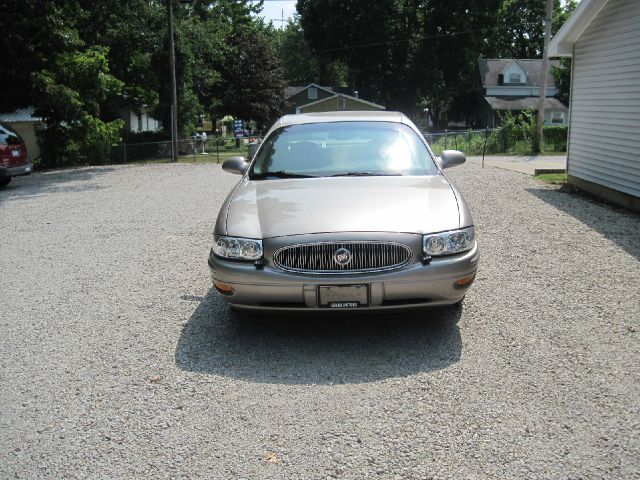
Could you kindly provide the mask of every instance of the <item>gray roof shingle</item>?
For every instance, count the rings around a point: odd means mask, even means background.
[[[538,97],[504,97],[486,96],[485,99],[493,110],[512,110],[517,111],[529,109],[537,110]],[[553,97],[546,97],[544,106],[545,110],[568,110],[568,108],[559,100]]]
[[[322,86],[313,83],[308,85],[302,86],[287,86],[285,90],[285,100],[299,93],[309,87],[312,86],[322,89],[330,93],[336,93],[332,87]]]
[[[492,87],[499,86],[498,81],[498,76],[500,72],[512,62],[517,61],[525,71],[527,76],[527,81],[526,85],[537,87],[539,83],[540,72],[542,67],[542,59],[514,59],[508,58],[506,59],[478,59],[478,65],[483,87]],[[547,87],[551,88],[555,87],[555,81],[553,75],[549,73],[547,79]],[[553,59],[549,65],[559,65],[559,61]]]

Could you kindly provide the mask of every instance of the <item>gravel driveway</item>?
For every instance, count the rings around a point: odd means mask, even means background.
[[[238,177],[223,173],[218,165],[179,164],[93,168],[39,174],[17,180],[0,192],[0,478],[283,478],[480,479],[491,478],[640,478],[640,217],[557,191],[521,174],[467,164],[449,172],[472,207],[482,248],[481,272],[461,311],[444,310],[408,315],[317,317],[269,317],[237,322],[210,288],[206,262],[214,219],[221,202]]]

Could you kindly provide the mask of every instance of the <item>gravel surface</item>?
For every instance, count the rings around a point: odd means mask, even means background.
[[[444,310],[408,315],[317,317],[262,317],[238,322],[210,288],[206,264],[213,222],[219,206],[237,178],[212,165],[179,164],[91,168],[39,174],[15,180],[0,196],[0,478],[300,478],[463,479],[510,478],[640,478],[640,217],[578,196],[561,193],[525,175],[467,164],[450,172],[473,210],[482,251],[481,272],[461,311]]]

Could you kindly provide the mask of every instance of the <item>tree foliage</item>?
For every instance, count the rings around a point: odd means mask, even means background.
[[[237,30],[229,40],[232,53],[225,65],[225,93],[223,97],[223,103],[228,111],[233,112],[235,116],[244,119],[254,119],[261,128],[268,127],[278,118],[286,85],[283,80],[282,75],[280,61],[272,47],[271,40],[263,28]]]
[[[282,63],[282,74],[288,86],[307,85],[311,83],[326,85],[346,87],[349,83],[347,66],[339,59],[332,59],[325,56],[315,55],[310,49],[301,26],[299,15],[289,20],[283,29],[273,32],[274,45]]]
[[[48,166],[59,166],[78,163],[93,162],[101,163],[108,158],[108,148],[119,139],[119,131],[124,123],[120,120],[106,122],[100,119],[101,105],[120,93],[123,83],[110,74],[107,57],[108,50],[103,47],[92,47],[84,51],[59,54],[50,69],[44,69],[34,74],[36,114],[43,118],[44,127],[42,131],[43,148],[43,163]]]
[[[385,0],[363,3],[346,0],[299,0],[297,4],[303,34],[314,59],[339,60],[345,65],[350,83],[368,99],[385,104],[388,109],[398,109],[410,115],[418,115],[427,108],[436,124],[446,125],[447,120],[466,121],[479,106],[475,102],[479,81],[478,58],[538,58],[542,55],[545,7],[543,0],[478,0],[471,2],[464,0]],[[572,0],[563,9],[560,0],[554,0],[554,19],[558,28],[571,10]]]
[[[473,80],[477,58],[488,48],[488,35],[496,24],[495,12],[500,4],[499,0],[481,0],[474,2],[459,0],[384,0],[363,6],[347,0],[299,0],[298,7],[306,39],[311,49],[316,55],[343,61],[347,66],[354,85],[365,97],[410,114],[415,114],[420,109],[429,108],[438,118],[455,105],[462,105]]]
[[[297,0],[298,15],[279,31],[255,17],[263,3],[249,0],[173,0],[179,130],[184,135],[191,134],[198,116],[204,114],[219,118],[230,115],[267,126],[280,113],[285,85],[321,84],[359,90],[361,97],[415,116],[428,109],[434,121],[444,127],[449,120],[467,120],[474,109],[474,92],[478,90],[477,62],[480,57],[539,57],[542,50],[543,0],[381,0],[374,2],[347,0]],[[41,135],[44,164],[58,165],[106,160],[110,146],[119,141],[122,122],[118,121],[123,106],[150,111],[168,126],[171,109],[166,0],[5,0],[2,17],[4,46],[0,109],[7,111],[33,105],[45,121]],[[554,0],[554,31],[562,24],[576,4]],[[560,93],[568,95],[568,69],[556,71]]]
[[[41,132],[42,164],[52,166],[104,160],[112,144],[118,142],[122,122],[118,120],[123,106],[150,111],[166,125],[170,124],[171,103],[168,58],[169,46],[166,1],[160,0],[7,0],[2,18],[6,24],[3,32],[6,46],[3,58],[3,75],[0,80],[3,91],[0,107],[5,111],[32,105],[45,121]],[[253,15],[261,9],[261,2],[245,0],[193,0],[188,3],[173,0],[179,130],[184,136],[192,133],[199,115],[206,114],[221,117],[228,113],[249,120],[254,119],[264,123],[278,116],[284,90],[280,73],[280,63],[262,21]]]
[[[417,102],[416,79],[412,74],[414,45],[411,41],[417,22],[413,2],[397,2],[393,0],[382,0],[363,4],[346,0],[298,0],[297,7],[305,38],[313,55],[325,62],[339,61],[348,66],[348,78],[352,88],[359,91],[363,97],[385,104],[390,108],[408,109]]]
[[[571,64],[572,60],[569,58],[562,58],[558,66],[551,66],[551,72],[555,81],[556,87],[558,90],[556,97],[566,105],[569,105],[570,93],[571,71]],[[576,0],[568,0],[562,8],[555,12],[553,23],[554,29],[557,31],[564,23],[575,9],[578,6]]]

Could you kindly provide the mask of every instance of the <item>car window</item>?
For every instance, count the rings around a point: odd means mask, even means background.
[[[4,123],[0,123],[0,144],[5,145],[18,145],[23,143],[19,135],[8,125]]]
[[[352,175],[434,175],[439,172],[426,146],[412,129],[403,124],[388,122],[368,122],[332,122],[292,125],[276,130],[266,139],[256,157],[250,176],[251,178],[264,177],[270,172],[283,172],[294,174],[313,176]]]

